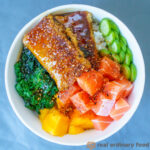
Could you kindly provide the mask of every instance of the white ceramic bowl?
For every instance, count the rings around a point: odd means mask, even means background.
[[[139,46],[135,38],[131,32],[127,27],[127,26],[114,16],[111,14],[99,8],[89,6],[85,5],[78,5],[74,4],[76,5],[66,5],[57,7],[46,11],[33,19],[23,27],[17,35],[11,46],[7,59],[5,71],[5,81],[7,94],[11,105],[16,114],[26,127],[30,129],[32,132],[46,140],[56,143],[66,145],[83,145],[87,143],[88,141],[92,141],[95,142],[103,140],[117,132],[120,129],[130,120],[137,108],[140,102],[143,92],[145,80],[145,69],[143,57]],[[15,85],[16,79],[14,69],[14,65],[16,61],[18,54],[19,51],[22,47],[22,39],[25,33],[26,33],[38,23],[42,18],[50,13],[56,14],[57,13],[63,13],[67,12],[78,11],[79,10],[81,11],[86,10],[92,13],[96,19],[100,21],[102,18],[107,17],[111,19],[118,25],[120,29],[122,34],[126,37],[128,43],[133,53],[134,61],[134,62],[137,67],[138,72],[136,81],[134,83],[134,88],[129,98],[129,102],[131,106],[131,109],[125,114],[123,118],[118,121],[116,121],[109,126],[105,131],[101,132],[102,131],[90,130],[85,132],[77,135],[66,135],[62,137],[56,137],[51,135],[47,133],[41,128],[41,124],[37,116],[31,111],[24,107],[24,103],[22,98],[18,95],[15,89]]]

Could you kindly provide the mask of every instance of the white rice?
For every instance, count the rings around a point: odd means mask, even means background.
[[[101,49],[105,49],[106,47],[106,42],[105,42],[101,32],[99,30],[99,23],[98,22],[94,20],[93,23],[93,31],[96,45],[97,50],[100,51]]]

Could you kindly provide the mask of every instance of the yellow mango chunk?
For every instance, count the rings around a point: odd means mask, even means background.
[[[88,118],[85,118],[79,117],[77,118],[73,118],[71,121],[71,125],[80,127],[81,128],[86,129],[90,129],[94,128],[93,125],[92,121]]]
[[[46,116],[49,112],[49,109],[44,108],[46,109],[42,109],[41,108],[39,117],[40,121],[43,121]]]
[[[69,128],[69,132],[67,133],[72,134],[78,134],[84,132],[84,129],[79,127],[73,126],[71,125]]]
[[[42,128],[47,132],[53,135],[58,136],[62,136],[66,134],[67,134],[69,125],[69,118],[63,114],[59,112],[56,108],[51,108],[53,109],[50,109],[48,114],[47,114],[45,118],[42,122]]]
[[[83,129],[90,129],[94,128],[92,121],[91,122],[90,118],[86,117],[82,115],[81,115],[79,111],[75,110],[71,118],[70,126],[74,126],[79,127]]]

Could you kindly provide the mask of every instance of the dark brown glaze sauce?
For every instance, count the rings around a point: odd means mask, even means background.
[[[92,24],[92,17],[91,13],[90,13],[86,11],[76,11],[78,12],[69,13],[61,15],[55,16],[55,18],[67,28],[70,28],[74,35],[76,36],[79,48],[84,52],[85,58],[87,58],[91,63],[93,68],[97,70],[98,64],[98,56],[96,47],[93,33]]]
[[[60,24],[54,20],[52,15],[48,15],[41,20],[39,24],[32,29],[28,34],[26,34],[23,40],[24,45],[32,52],[45,69],[49,72],[51,76],[55,81],[59,90],[61,91],[67,88],[73,84],[75,82],[76,78],[82,74],[82,72],[87,72],[91,67],[89,61],[85,59],[83,54],[80,50],[76,49],[72,42],[68,40],[68,39],[65,33],[64,27]]]

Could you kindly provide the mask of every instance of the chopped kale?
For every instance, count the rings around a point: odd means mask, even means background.
[[[21,56],[19,60],[15,65],[16,81],[17,82],[15,86],[16,89],[19,95],[23,98],[25,103],[25,107],[30,108],[28,109],[35,110],[38,114],[39,112],[39,110],[45,108],[51,108],[53,107],[55,103],[55,99],[54,96],[58,91],[57,87],[54,81],[50,76],[48,72],[44,69],[34,56],[27,48],[23,48]]]

